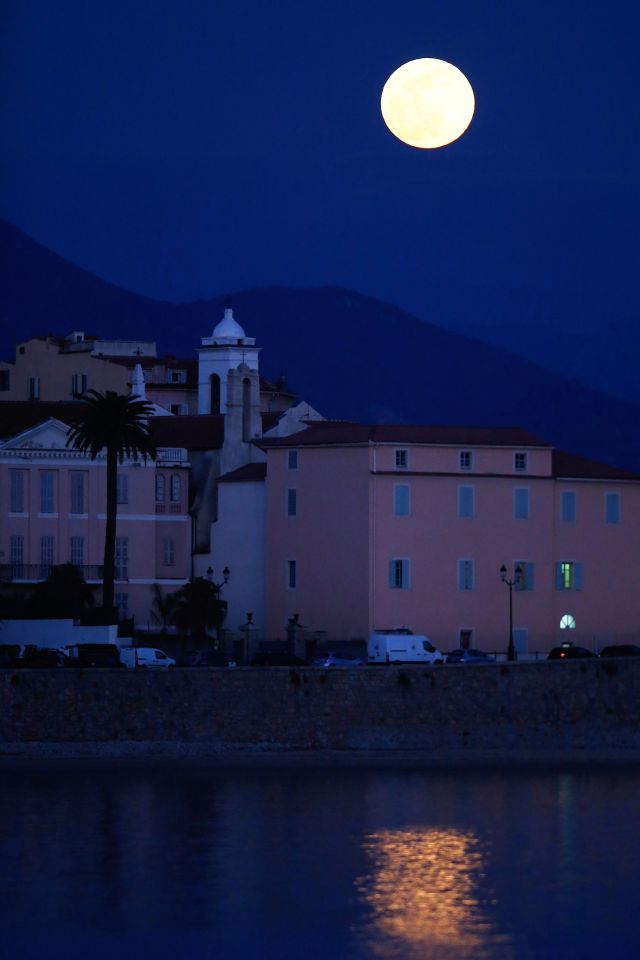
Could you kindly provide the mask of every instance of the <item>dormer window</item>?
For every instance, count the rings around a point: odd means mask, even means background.
[[[173,384],[182,384],[186,383],[186,371],[182,370],[178,370],[172,369],[167,372],[167,382]]]
[[[472,468],[472,464],[473,460],[472,456],[472,452],[467,450],[459,451],[459,469],[462,471],[470,471]]]
[[[514,455],[514,468],[516,472],[527,472],[527,452],[516,452]]]
[[[400,470],[404,470],[408,469],[408,450],[404,449],[395,449],[395,469]]]

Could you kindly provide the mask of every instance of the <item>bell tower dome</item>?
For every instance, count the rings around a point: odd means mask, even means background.
[[[259,372],[258,356],[260,348],[255,346],[255,338],[247,337],[243,329],[233,316],[233,309],[226,307],[222,318],[214,328],[211,336],[202,338],[202,345],[198,350],[198,414],[227,414],[229,399],[229,374],[243,365],[245,370]]]

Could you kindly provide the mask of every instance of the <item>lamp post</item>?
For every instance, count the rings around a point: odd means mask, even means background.
[[[520,563],[515,567],[514,576],[511,580],[507,576],[507,567],[503,564],[500,569],[500,574],[502,582],[508,586],[509,592],[509,637],[507,655],[508,661],[516,661],[517,657],[513,637],[513,604],[512,597],[513,587],[520,585],[523,571]]]
[[[220,582],[213,581],[213,568],[209,566],[206,572],[207,578],[214,589],[214,593],[217,607],[216,614],[216,648],[220,650],[220,639],[221,623],[220,594],[222,589],[228,582],[230,575],[230,569],[226,565],[222,572],[224,579]]]

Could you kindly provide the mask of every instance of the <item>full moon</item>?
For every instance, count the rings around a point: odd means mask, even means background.
[[[423,58],[407,62],[392,73],[383,89],[381,97],[381,110],[386,125],[397,138],[412,146],[420,148],[437,148],[448,144],[460,137],[470,124],[475,109],[475,99],[471,84],[460,70],[448,62],[432,58]]]

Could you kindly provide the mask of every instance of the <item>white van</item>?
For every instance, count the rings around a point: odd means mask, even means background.
[[[368,645],[368,662],[372,664],[397,663],[421,663],[427,665],[444,663],[445,657],[431,642],[428,637],[421,635],[416,635],[405,629],[395,631],[376,631],[369,636]]]
[[[122,647],[120,650],[120,659],[125,666],[131,668],[153,668],[166,669],[175,665],[175,660],[169,657],[163,651],[156,648],[144,647]]]

